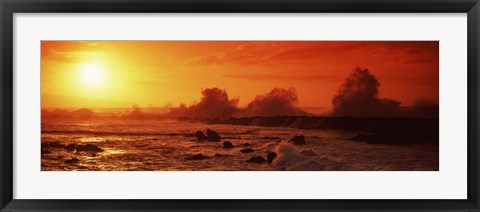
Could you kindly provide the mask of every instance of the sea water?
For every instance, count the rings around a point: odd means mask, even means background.
[[[350,140],[361,132],[334,130],[318,130],[293,128],[211,124],[196,122],[179,121],[174,119],[152,120],[42,120],[42,156],[41,171],[66,171],[70,170],[87,171],[210,171],[218,170],[227,171],[265,170],[280,171],[334,171],[409,170],[438,170],[439,163],[438,145],[428,144],[395,145],[375,144]],[[220,142],[198,141],[194,134],[197,130],[204,132],[208,129],[216,131],[222,138]],[[69,151],[65,147],[70,144],[81,145],[92,144],[104,150],[100,152],[84,151]],[[250,158],[260,156],[266,159],[269,152],[275,152],[278,156],[270,163],[255,163],[247,162]],[[289,140],[296,135],[303,135],[306,141],[306,145],[295,145]],[[205,157],[199,160],[189,160],[189,156],[201,154]],[[230,141],[235,148],[224,148],[223,142]],[[242,153],[241,149],[251,148],[254,152]]]

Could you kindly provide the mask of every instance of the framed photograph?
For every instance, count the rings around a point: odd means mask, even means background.
[[[400,210],[405,211],[479,211],[479,152],[478,137],[479,5],[477,0],[387,1],[356,0],[324,1],[260,0],[254,1],[164,0],[20,1],[1,0],[1,100],[1,211],[332,211]]]

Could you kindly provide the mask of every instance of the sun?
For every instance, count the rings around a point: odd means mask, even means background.
[[[103,79],[103,70],[96,64],[85,64],[81,67],[80,71],[81,75],[81,79],[84,84],[90,86],[96,86],[101,84]]]

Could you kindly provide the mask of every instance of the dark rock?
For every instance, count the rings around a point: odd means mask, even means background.
[[[80,162],[78,161],[80,160],[73,158],[75,159],[70,159],[63,161],[67,164],[71,164]]]
[[[350,140],[357,141],[362,141],[373,142],[377,140],[376,137],[377,136],[366,134],[360,134],[355,136]]]
[[[231,142],[227,141],[226,141],[224,142],[223,143],[223,148],[234,148],[234,146]]]
[[[228,137],[222,137],[222,139],[233,139],[240,140],[243,138],[239,137],[230,136]]]
[[[381,144],[388,144],[403,145],[429,143],[438,145],[439,141],[438,114],[433,108],[430,112],[434,112],[434,116],[416,117],[353,117],[349,116],[325,117],[309,117],[305,116],[299,117],[290,117],[286,116],[280,117],[249,117],[220,119],[214,122],[214,124],[227,124],[251,126],[251,125],[260,126],[273,126],[282,127],[297,126],[297,128],[306,129],[331,130],[340,130],[354,132],[361,132],[372,135],[368,138],[358,139],[353,140],[367,140],[366,143]],[[412,113],[411,115],[421,115]]]
[[[53,148],[64,148],[65,146],[65,145],[57,143],[58,142],[44,142],[46,143],[42,143],[42,148],[48,148],[46,147]]]
[[[92,144],[88,144],[86,145],[77,145],[76,148],[77,152],[87,151],[90,152],[100,152],[104,151],[104,150],[97,146]]]
[[[207,137],[208,141],[220,141],[221,139],[221,138],[218,133],[210,129],[207,129]]]
[[[244,148],[246,149],[241,149],[240,152],[245,153],[246,153],[254,152],[254,150],[250,148]]]
[[[67,149],[69,151],[74,151],[75,150],[77,145],[73,144],[70,144],[66,146],[65,149]]]
[[[245,147],[250,146],[252,145],[248,143],[243,143],[241,146]]]
[[[185,160],[199,160],[206,159],[206,157],[202,154],[195,154],[197,155],[193,155],[185,157]]]
[[[263,139],[272,140],[278,140],[281,138],[277,137],[273,137],[265,136],[267,137],[263,137]]]
[[[355,136],[350,140],[357,141],[361,141],[372,144],[410,144],[414,139],[413,143],[420,143],[424,142],[431,143],[431,139],[429,142],[429,138],[425,138],[425,141],[420,141],[422,137],[423,136],[413,136],[411,137],[407,135],[401,135],[401,133],[393,133],[391,134],[360,134],[356,136]]]
[[[304,145],[306,144],[305,139],[306,138],[302,135],[298,136],[296,136],[290,139],[290,141],[292,141],[294,145]]]
[[[223,155],[218,153],[213,156],[217,157],[222,157]]]
[[[278,155],[274,152],[269,152],[267,156],[267,161],[268,163],[272,163],[272,162],[277,156]]]
[[[50,151],[46,149],[42,149],[41,154],[51,154],[51,152]]]
[[[302,150],[300,153],[301,155],[309,157],[316,156],[317,154],[312,150]]]
[[[247,162],[256,163],[260,164],[265,162],[266,160],[261,156],[257,156],[255,157],[255,156],[246,161]]]
[[[197,136],[197,141],[203,141],[207,140],[207,136],[202,132],[200,131],[196,131],[195,136],[196,138]]]

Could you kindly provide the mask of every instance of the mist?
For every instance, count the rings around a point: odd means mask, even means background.
[[[215,88],[206,88],[201,91],[202,97],[198,103],[194,103],[189,106],[182,104],[177,108],[172,108],[170,111],[170,115],[177,116],[183,116],[198,119],[203,119],[224,118],[231,117],[234,113],[238,111],[237,105],[239,100],[238,98],[234,98],[230,99],[226,91],[219,88],[213,87]]]
[[[413,107],[409,109],[400,107],[401,102],[393,99],[383,98],[379,98],[379,91],[380,83],[375,76],[367,69],[363,69],[356,67],[340,86],[336,95],[334,95],[332,102],[333,107],[332,116],[344,116],[367,117],[427,117],[429,118],[438,117],[438,104],[433,101],[421,99],[417,101]]]
[[[431,100],[423,99],[418,99],[415,103],[411,111],[412,116],[430,118],[438,118],[439,116],[439,104]]]
[[[225,89],[221,89],[216,87],[201,89],[201,97],[199,101],[191,103],[190,105],[182,104],[178,107],[169,108],[167,113],[149,110],[148,108],[142,108],[135,106],[129,111],[122,114],[108,113],[97,113],[85,108],[74,111],[58,110],[49,111],[47,110],[42,110],[42,117],[47,118],[65,118],[82,119],[105,118],[134,119],[162,119],[166,117],[184,117],[189,119],[204,120],[249,117],[301,116],[315,116],[297,107],[299,102],[297,92],[295,88],[274,88],[263,94],[259,94],[244,107],[238,107],[239,97],[230,98]],[[357,67],[346,77],[344,81],[339,87],[336,94],[332,97],[332,112],[323,115],[328,116],[378,117],[409,117],[438,118],[439,114],[439,105],[434,101],[426,99],[418,99],[412,107],[401,106],[401,102],[393,99],[383,98],[379,98],[379,91],[380,83],[376,77],[367,69],[362,69]]]
[[[247,106],[244,110],[238,112],[236,116],[296,116],[307,115],[309,114],[295,106],[298,102],[297,91],[293,88],[286,89],[282,88],[274,88],[270,91],[262,95],[257,95]]]
[[[332,115],[337,116],[362,116],[366,117],[375,116],[397,116],[400,110],[400,102],[390,99],[382,99],[378,97],[378,89],[380,84],[374,75],[370,73],[368,69],[361,69],[357,67],[353,71],[345,80],[343,84],[339,88],[337,94],[334,96],[332,101],[333,109]]]

